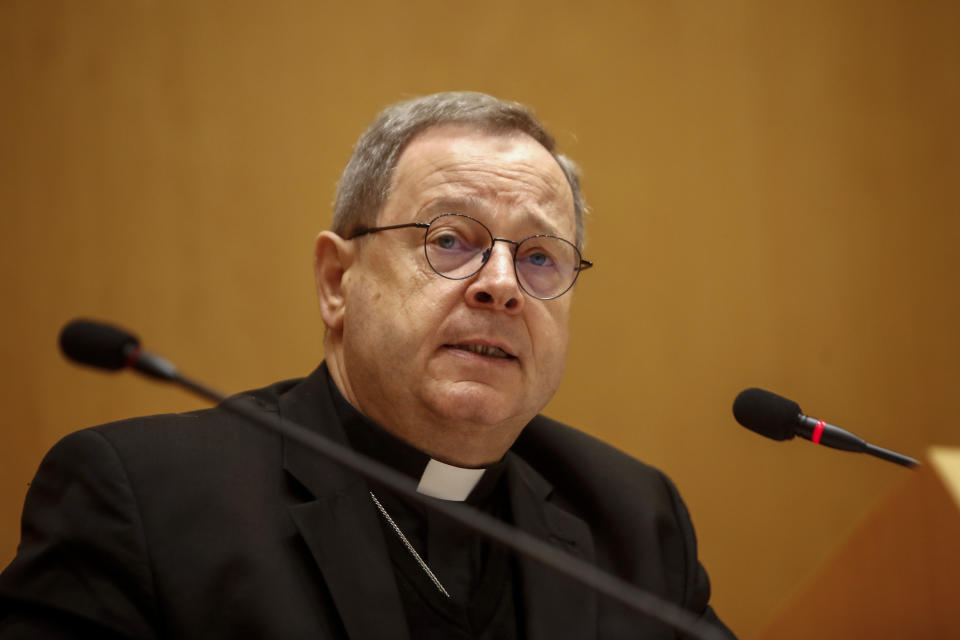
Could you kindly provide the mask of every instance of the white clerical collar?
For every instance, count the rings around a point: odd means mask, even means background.
[[[420,479],[417,489],[418,493],[445,500],[456,501],[463,501],[467,498],[478,483],[486,470],[485,468],[463,468],[450,465],[431,458],[428,462]]]

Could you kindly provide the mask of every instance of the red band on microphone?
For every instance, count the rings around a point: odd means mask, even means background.
[[[819,420],[816,425],[813,431],[811,439],[813,443],[819,444],[824,430],[825,424],[824,420]]]
[[[135,365],[138,360],[140,356],[141,351],[139,347],[138,348],[132,349],[129,354],[126,363],[125,367],[131,368]]]

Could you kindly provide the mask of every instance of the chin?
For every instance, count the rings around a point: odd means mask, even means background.
[[[505,397],[505,392],[481,383],[471,382],[451,382],[443,385],[428,402],[435,413],[445,419],[453,422],[470,423],[481,425],[499,426],[505,423],[522,421],[524,425],[536,412],[524,418],[525,412],[519,409],[518,399],[514,397]]]

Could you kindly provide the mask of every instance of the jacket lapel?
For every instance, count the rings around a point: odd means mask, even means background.
[[[284,469],[315,498],[289,507],[292,518],[322,573],[348,635],[352,638],[409,640],[405,615],[381,527],[366,481],[300,444],[284,439]],[[334,441],[346,444],[346,438],[334,409],[328,386],[326,367],[322,366],[307,379],[280,399],[280,416],[319,431]]]
[[[534,561],[524,558],[518,558],[521,577],[526,637],[530,640],[548,640],[565,637],[592,640],[596,637],[597,615],[597,595],[593,590],[562,576]],[[510,458],[507,465],[508,482],[513,519],[517,527],[560,548],[585,561],[593,561],[593,541],[588,525],[582,520],[548,501],[553,486],[516,455],[508,454]]]
[[[284,469],[314,497],[288,509],[323,576],[349,637],[376,640],[410,640],[406,618],[376,509],[370,498],[368,485],[363,479],[297,443],[284,439]],[[596,639],[597,593],[530,560],[518,558],[527,640],[552,640],[561,636],[590,640]],[[508,452],[507,476],[511,507],[516,526],[584,560],[593,561],[593,540],[587,523],[548,501],[553,486],[518,456]],[[343,445],[347,442],[328,390],[328,375],[325,365],[280,398],[280,416],[317,431]]]

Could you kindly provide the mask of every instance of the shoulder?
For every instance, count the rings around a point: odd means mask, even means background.
[[[0,576],[0,618],[29,602],[42,613],[35,621],[48,615],[74,629],[81,618],[99,625],[94,636],[153,637],[160,617],[158,589],[176,593],[205,588],[199,581],[216,575],[232,557],[252,557],[272,540],[282,537],[276,531],[287,526],[283,499],[288,493],[279,459],[283,451],[280,438],[229,413],[222,406],[206,410],[129,419],[80,430],[63,438],[47,453],[29,487],[23,511],[22,537],[16,558]],[[297,382],[289,381],[239,395],[263,411],[272,413]]]
[[[169,463],[171,459],[185,461],[200,457],[224,458],[222,454],[237,448],[260,445],[272,439],[272,435],[219,405],[211,408],[180,413],[162,414],[125,419],[83,429],[68,435],[53,447],[48,456],[78,449],[99,457],[115,456],[125,460],[138,459],[148,466],[152,463]],[[232,396],[231,400],[242,400],[265,413],[276,413],[280,398],[301,380],[295,379],[276,383],[267,387],[243,392]]]
[[[282,445],[280,437],[218,406],[197,411],[132,418],[83,429],[65,436],[48,451],[35,474],[28,494],[25,515],[38,513],[37,506],[72,504],[67,498],[82,499],[76,508],[94,513],[110,512],[111,503],[118,510],[129,507],[131,513],[140,513],[144,518],[156,510],[158,520],[173,507],[238,495],[255,484],[280,484]],[[298,381],[286,381],[264,388],[236,395],[266,413],[276,412],[279,400]]]
[[[648,504],[663,503],[672,505],[676,497],[676,488],[664,473],[652,465],[642,462],[596,437],[540,414],[529,423],[513,447],[514,452],[551,483],[564,491],[602,493],[608,498],[616,500],[619,496],[635,505],[640,497]]]
[[[665,573],[688,574],[694,567],[696,556],[694,530],[687,510],[676,488],[665,473],[581,431],[548,418],[539,416],[528,425],[513,451],[551,487],[548,500],[591,524],[598,545],[615,551],[616,563],[634,565],[641,573],[654,564],[667,566]]]
[[[549,485],[548,501],[589,523],[593,537],[598,565],[699,613],[708,611],[709,582],[698,559],[696,537],[689,513],[674,484],[665,473],[579,430],[539,415],[525,429],[512,450],[537,480]]]

